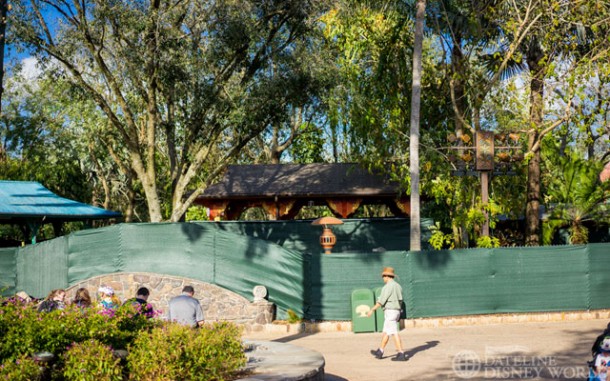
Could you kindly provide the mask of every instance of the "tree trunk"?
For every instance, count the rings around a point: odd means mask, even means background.
[[[540,246],[540,166],[541,162],[540,145],[536,142],[541,138],[540,133],[542,126],[543,103],[545,68],[540,63],[544,55],[538,44],[534,43],[529,50],[527,60],[531,76],[530,89],[530,125],[528,135],[528,150],[531,154],[528,164],[527,192],[525,220],[525,242],[526,246]]]
[[[411,202],[410,223],[410,251],[421,251],[420,201],[419,186],[419,135],[421,95],[422,58],[423,42],[423,33],[425,17],[426,0],[418,0],[416,10],[416,18],[414,39],[412,75],[412,92],[411,107],[410,130],[410,158],[411,194],[410,200]]]
[[[127,195],[127,206],[124,213],[124,222],[128,223],[134,221],[135,207],[135,202],[136,194],[133,188],[133,185],[131,179],[128,180]]]

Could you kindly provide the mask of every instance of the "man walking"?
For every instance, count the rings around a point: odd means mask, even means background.
[[[169,321],[175,321],[181,324],[196,328],[204,324],[204,318],[202,308],[199,301],[193,297],[194,293],[194,289],[192,286],[188,285],[182,289],[182,294],[173,298],[169,302]]]
[[[384,350],[389,340],[390,335],[394,337],[395,346],[398,352],[397,356],[391,360],[396,361],[407,361],[402,346],[401,340],[398,334],[398,322],[400,318],[402,301],[402,288],[394,279],[395,275],[393,267],[385,267],[382,273],[382,277],[385,284],[382,289],[379,297],[376,303],[368,313],[368,317],[372,316],[375,310],[382,307],[384,311],[384,319],[383,334],[380,346],[377,350],[371,350],[371,354],[379,359],[383,358]]]

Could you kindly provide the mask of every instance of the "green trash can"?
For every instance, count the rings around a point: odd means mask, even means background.
[[[376,326],[376,332],[381,332],[383,331],[384,321],[384,313],[382,308],[378,308],[374,313],[375,314]],[[376,302],[381,293],[382,287],[378,287],[373,290],[374,292],[375,300]],[[398,330],[400,330],[400,322],[397,322]]]
[[[351,299],[352,313],[352,330],[354,333],[365,332],[375,332],[376,328],[374,316],[368,317],[367,314],[374,305],[374,295],[372,290],[368,289],[357,289],[352,291]]]

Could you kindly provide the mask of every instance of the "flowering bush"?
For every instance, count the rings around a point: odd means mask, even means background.
[[[122,370],[120,366],[120,360],[114,356],[111,348],[94,339],[90,339],[81,343],[76,343],[70,347],[64,352],[63,359],[63,368],[62,372],[65,381],[120,381],[122,378]]]
[[[39,315],[33,306],[18,299],[10,299],[0,300],[2,303],[0,310],[0,341],[0,364],[8,360],[15,360],[24,356],[37,352],[34,349],[37,332],[41,326]]]
[[[72,307],[47,313],[38,313],[32,304],[27,304],[17,299],[0,299],[0,380],[35,380],[40,378],[40,369],[30,357],[39,352],[52,352],[56,357],[52,374],[53,380],[149,380],[223,380],[233,378],[238,370],[246,363],[240,339],[241,333],[239,327],[229,323],[208,324],[198,330],[146,317],[141,311],[128,305],[113,311],[92,308],[84,309]],[[112,356],[112,348],[129,350],[127,358],[123,364]]]
[[[140,330],[147,330],[159,325],[160,321],[153,319],[148,319],[144,316],[136,313],[130,308],[120,309],[115,312],[93,308],[85,309],[70,306],[64,310],[57,310],[47,313],[38,313],[33,306],[14,299],[4,300],[0,312],[0,361],[7,359],[15,359],[21,356],[43,351],[47,351],[59,356],[73,343],[82,342],[91,339],[95,339],[114,348],[126,348]]]
[[[245,363],[245,357],[240,339],[240,331],[235,325],[228,323],[217,323],[206,325],[198,329],[194,329],[174,323],[167,323],[164,327],[154,328],[151,332],[140,335],[129,348],[127,360],[130,375],[130,379],[143,381],[164,380],[225,380],[231,378]],[[149,354],[155,352],[155,357]]]
[[[28,381],[40,379],[41,371],[39,365],[33,359],[23,356],[15,360],[8,360],[0,365],[0,380],[15,381]]]

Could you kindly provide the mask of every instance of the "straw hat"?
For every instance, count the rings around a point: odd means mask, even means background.
[[[392,267],[386,267],[383,269],[382,276],[386,276],[395,277],[394,268]]]

